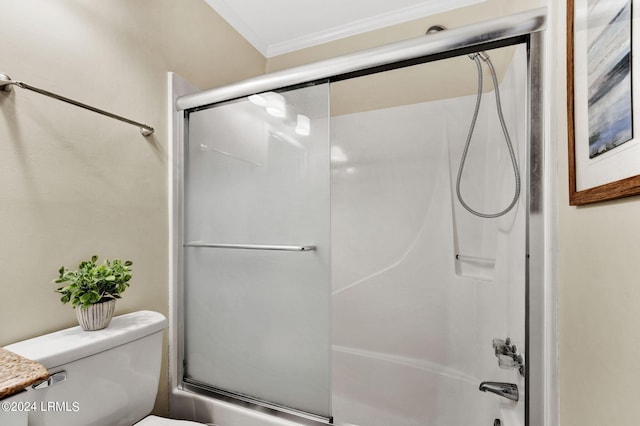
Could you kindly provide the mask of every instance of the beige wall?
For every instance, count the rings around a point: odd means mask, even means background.
[[[638,363],[640,356],[640,263],[640,198],[636,197],[579,207],[570,207],[568,199],[568,171],[566,110],[565,21],[565,2],[551,2],[556,18],[558,59],[556,63],[557,81],[555,104],[557,108],[559,238],[559,289],[560,413],[562,426],[597,426],[608,424],[635,426],[639,424],[640,370]]]
[[[266,60],[201,0],[114,0],[104,1],[74,0],[4,0],[2,6],[0,72],[30,84],[151,125],[157,130],[151,138],[143,138],[136,128],[16,87],[10,94],[0,94],[0,264],[0,346],[76,324],[72,308],[59,302],[51,282],[60,266],[75,267],[79,261],[97,253],[103,258],[120,258],[133,260],[134,280],[118,305],[116,314],[145,309],[168,313],[167,101],[167,71],[174,71],[199,87],[210,87],[263,73]],[[160,414],[167,411],[166,364],[156,409]]]

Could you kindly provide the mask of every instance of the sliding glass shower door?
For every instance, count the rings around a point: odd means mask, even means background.
[[[330,418],[330,263],[328,103],[328,83],[288,91],[272,92],[205,107],[189,112],[185,159],[183,270],[184,276],[184,382],[201,388],[240,398],[263,405],[271,405],[326,418]]]

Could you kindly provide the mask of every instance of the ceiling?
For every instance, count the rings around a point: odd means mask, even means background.
[[[258,50],[266,57],[271,57],[388,26],[482,2],[487,0],[296,0],[204,0]]]

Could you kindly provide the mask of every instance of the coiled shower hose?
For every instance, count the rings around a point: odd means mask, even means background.
[[[495,70],[491,61],[484,51],[476,54],[468,55],[475,61],[478,72],[478,90],[474,113],[470,126],[457,175],[456,188],[457,197],[462,206],[471,213],[479,217],[486,218],[496,218],[504,215],[510,211],[516,204],[519,198],[521,187],[520,174],[515,153],[504,118],[502,109],[498,83]],[[515,190],[513,198],[510,204],[504,209],[496,213],[485,213],[479,212],[470,207],[464,200],[461,194],[460,187],[460,182],[478,115],[482,97],[483,85],[483,74],[482,67],[479,56],[488,64],[492,77],[496,101],[497,111],[513,167],[515,182]]]

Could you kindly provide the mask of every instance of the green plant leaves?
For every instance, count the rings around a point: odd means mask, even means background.
[[[124,262],[118,259],[112,261],[106,260],[98,265],[98,255],[93,255],[90,261],[81,261],[77,270],[68,270],[64,266],[59,269],[59,277],[52,282],[65,285],[54,290],[62,295],[61,303],[70,303],[74,308],[78,306],[87,307],[93,304],[107,301],[111,299],[121,298],[121,293],[125,291],[132,277],[130,266],[134,263],[128,260]]]

